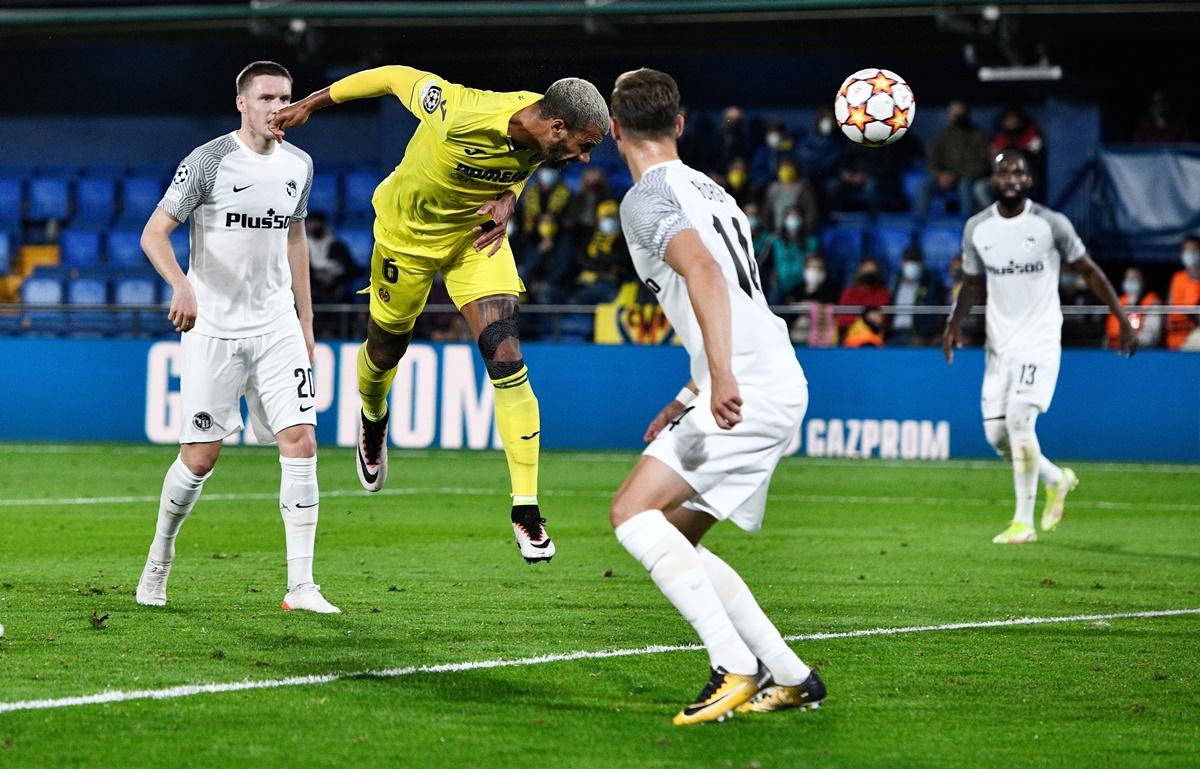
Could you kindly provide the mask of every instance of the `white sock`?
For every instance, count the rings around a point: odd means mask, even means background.
[[[1041,454],[1040,447],[1035,430],[1035,426],[1038,410],[1033,405],[1020,403],[1011,405],[1005,419],[1011,444],[1014,486],[1016,498],[1014,520],[1033,526],[1034,507],[1036,502]]]
[[[181,456],[177,456],[165,475],[161,495],[155,535],[149,553],[149,558],[165,563],[170,563],[173,559],[175,548],[175,540],[179,530],[193,508],[201,493],[204,482],[212,475],[211,471],[204,476],[195,476],[183,462]]]
[[[1042,483],[1049,486],[1056,486],[1061,482],[1063,473],[1061,468],[1056,465],[1042,454],[1039,463],[1039,476]]]
[[[757,660],[740,636],[726,612],[708,576],[698,553],[684,535],[668,522],[660,510],[646,510],[634,516],[617,527],[615,531],[619,543],[648,570],[656,585],[697,632],[709,654],[711,668],[723,667],[728,672],[752,676],[757,670]]]
[[[289,458],[280,456],[281,468],[280,509],[284,524],[286,545],[288,574],[288,591],[314,582],[312,567],[319,508],[319,495],[316,471],[317,457],[301,458]]]
[[[720,558],[702,546],[697,546],[697,550],[707,574],[736,630],[754,655],[763,662],[770,671],[776,683],[786,686],[793,686],[802,683],[810,674],[811,670],[786,643],[777,629],[761,609],[748,587],[738,573]]]

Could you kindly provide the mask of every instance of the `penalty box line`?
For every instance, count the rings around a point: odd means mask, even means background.
[[[355,679],[388,679],[420,674],[452,673],[501,668],[522,667],[559,662],[637,656],[703,649],[701,645],[652,645],[647,647],[550,654],[533,657],[447,663],[354,672],[342,672],[264,680],[184,685],[158,689],[122,691],[107,691],[90,695],[0,703],[0,713],[52,709],[143,700],[164,700],[211,694],[301,686],[314,686]],[[1046,617],[1033,617],[901,627],[890,627],[793,635],[784,638],[789,642],[884,636],[975,629],[1145,618],[1158,618],[1185,615],[1200,615],[1200,608]]]

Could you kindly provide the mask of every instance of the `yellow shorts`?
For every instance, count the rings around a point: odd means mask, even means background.
[[[490,246],[479,252],[474,251],[472,243],[476,235],[463,240],[463,246],[441,255],[393,250],[375,240],[371,261],[370,316],[380,328],[394,335],[410,332],[424,308],[436,273],[441,272],[450,297],[459,309],[473,301],[493,295],[521,295],[525,288],[517,273],[514,256],[506,238],[494,256],[487,256]]]

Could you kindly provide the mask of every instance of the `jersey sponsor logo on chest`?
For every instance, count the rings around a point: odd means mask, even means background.
[[[258,216],[242,212],[227,212],[225,216],[225,227],[230,228],[253,229],[281,229],[287,227],[290,221],[290,216],[286,214],[277,214],[273,208],[268,209],[265,216]]]
[[[1011,259],[1007,264],[995,265],[985,263],[985,268],[990,275],[1002,276],[1007,275],[1023,275],[1034,274],[1043,272],[1046,268],[1045,262],[1041,260],[1034,262],[1018,263]]]
[[[478,168],[459,162],[451,174],[451,178],[458,181],[471,180],[495,183],[508,185],[518,183],[526,179],[531,173],[527,170],[506,170]]]

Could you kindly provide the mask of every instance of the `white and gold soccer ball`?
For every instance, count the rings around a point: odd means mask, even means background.
[[[857,71],[846,79],[838,90],[834,104],[834,114],[843,134],[856,143],[871,147],[879,147],[892,143],[904,135],[912,124],[915,114],[915,99],[912,89],[903,78],[888,69],[868,68]]]

